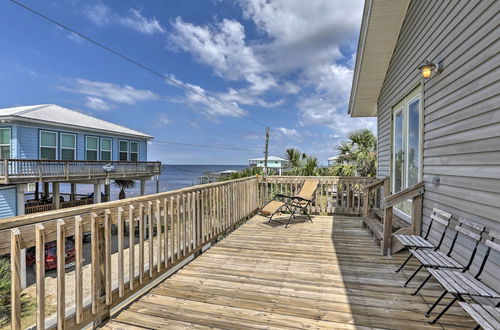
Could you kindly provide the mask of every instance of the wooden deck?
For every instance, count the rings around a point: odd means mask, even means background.
[[[198,329],[213,328],[236,329],[320,328],[329,329],[358,328],[435,329],[474,328],[475,324],[457,304],[441,320],[441,324],[429,325],[423,313],[441,292],[436,284],[429,285],[417,296],[409,295],[420,281],[414,281],[411,288],[402,288],[406,274],[393,272],[405,257],[407,253],[400,253],[390,258],[379,255],[379,250],[366,230],[361,228],[361,219],[319,216],[314,218],[314,223],[299,221],[287,228],[274,224],[269,226],[264,218],[256,216],[189,264],[113,317],[104,327],[108,329],[160,328],[169,329]],[[407,267],[407,273],[415,268],[414,264]]]

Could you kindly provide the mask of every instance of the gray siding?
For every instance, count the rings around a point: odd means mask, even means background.
[[[426,191],[424,197],[424,232],[427,228],[430,212],[434,206],[452,213],[456,217],[465,217],[478,222],[491,229],[500,230],[500,83],[499,22],[500,1],[489,0],[475,1],[412,1],[410,5],[378,101],[378,177],[388,176],[390,172],[391,126],[391,108],[421,82],[417,67],[423,60],[444,61],[444,71],[424,82],[424,137],[423,170]],[[485,274],[485,280],[499,287],[500,256],[494,252]],[[466,260],[471,250],[471,242],[462,238],[454,256],[462,261]],[[433,176],[440,176],[440,184],[429,183]],[[432,233],[435,239],[439,233]]]

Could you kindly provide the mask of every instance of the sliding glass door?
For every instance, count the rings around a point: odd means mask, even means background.
[[[391,171],[392,193],[396,193],[404,189],[412,186],[421,181],[422,173],[422,159],[421,155],[422,143],[422,111],[422,100],[421,91],[420,87],[410,93],[393,108],[392,115],[392,157]],[[397,207],[402,211],[407,212],[412,203],[405,203]]]

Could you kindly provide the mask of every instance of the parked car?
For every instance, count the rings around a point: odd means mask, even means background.
[[[57,248],[56,241],[53,241],[45,244],[45,269],[48,270],[57,269]],[[75,256],[76,252],[74,244],[70,239],[67,239],[65,245],[65,267],[67,268],[71,267],[75,265]],[[27,248],[26,255],[26,266],[35,268],[36,255],[35,252],[35,247]]]

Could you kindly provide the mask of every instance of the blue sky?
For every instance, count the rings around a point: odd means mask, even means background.
[[[195,90],[198,95],[179,88],[34,15],[9,1],[0,1],[0,107],[48,103],[55,103],[142,131],[155,136],[149,147],[149,159],[171,164],[245,164],[249,158],[262,156],[265,128],[245,117],[251,117],[271,127],[270,153],[281,157],[287,147],[296,147],[325,163],[327,158],[335,154],[335,147],[351,129],[366,127],[374,129],[373,119],[352,119],[347,116],[347,107],[363,4],[363,0],[283,0],[269,1],[265,0],[101,1],[47,1],[21,0],[27,5]],[[160,141],[170,141],[217,146],[236,150],[208,149],[167,144]],[[221,107],[198,94],[225,105]]]

